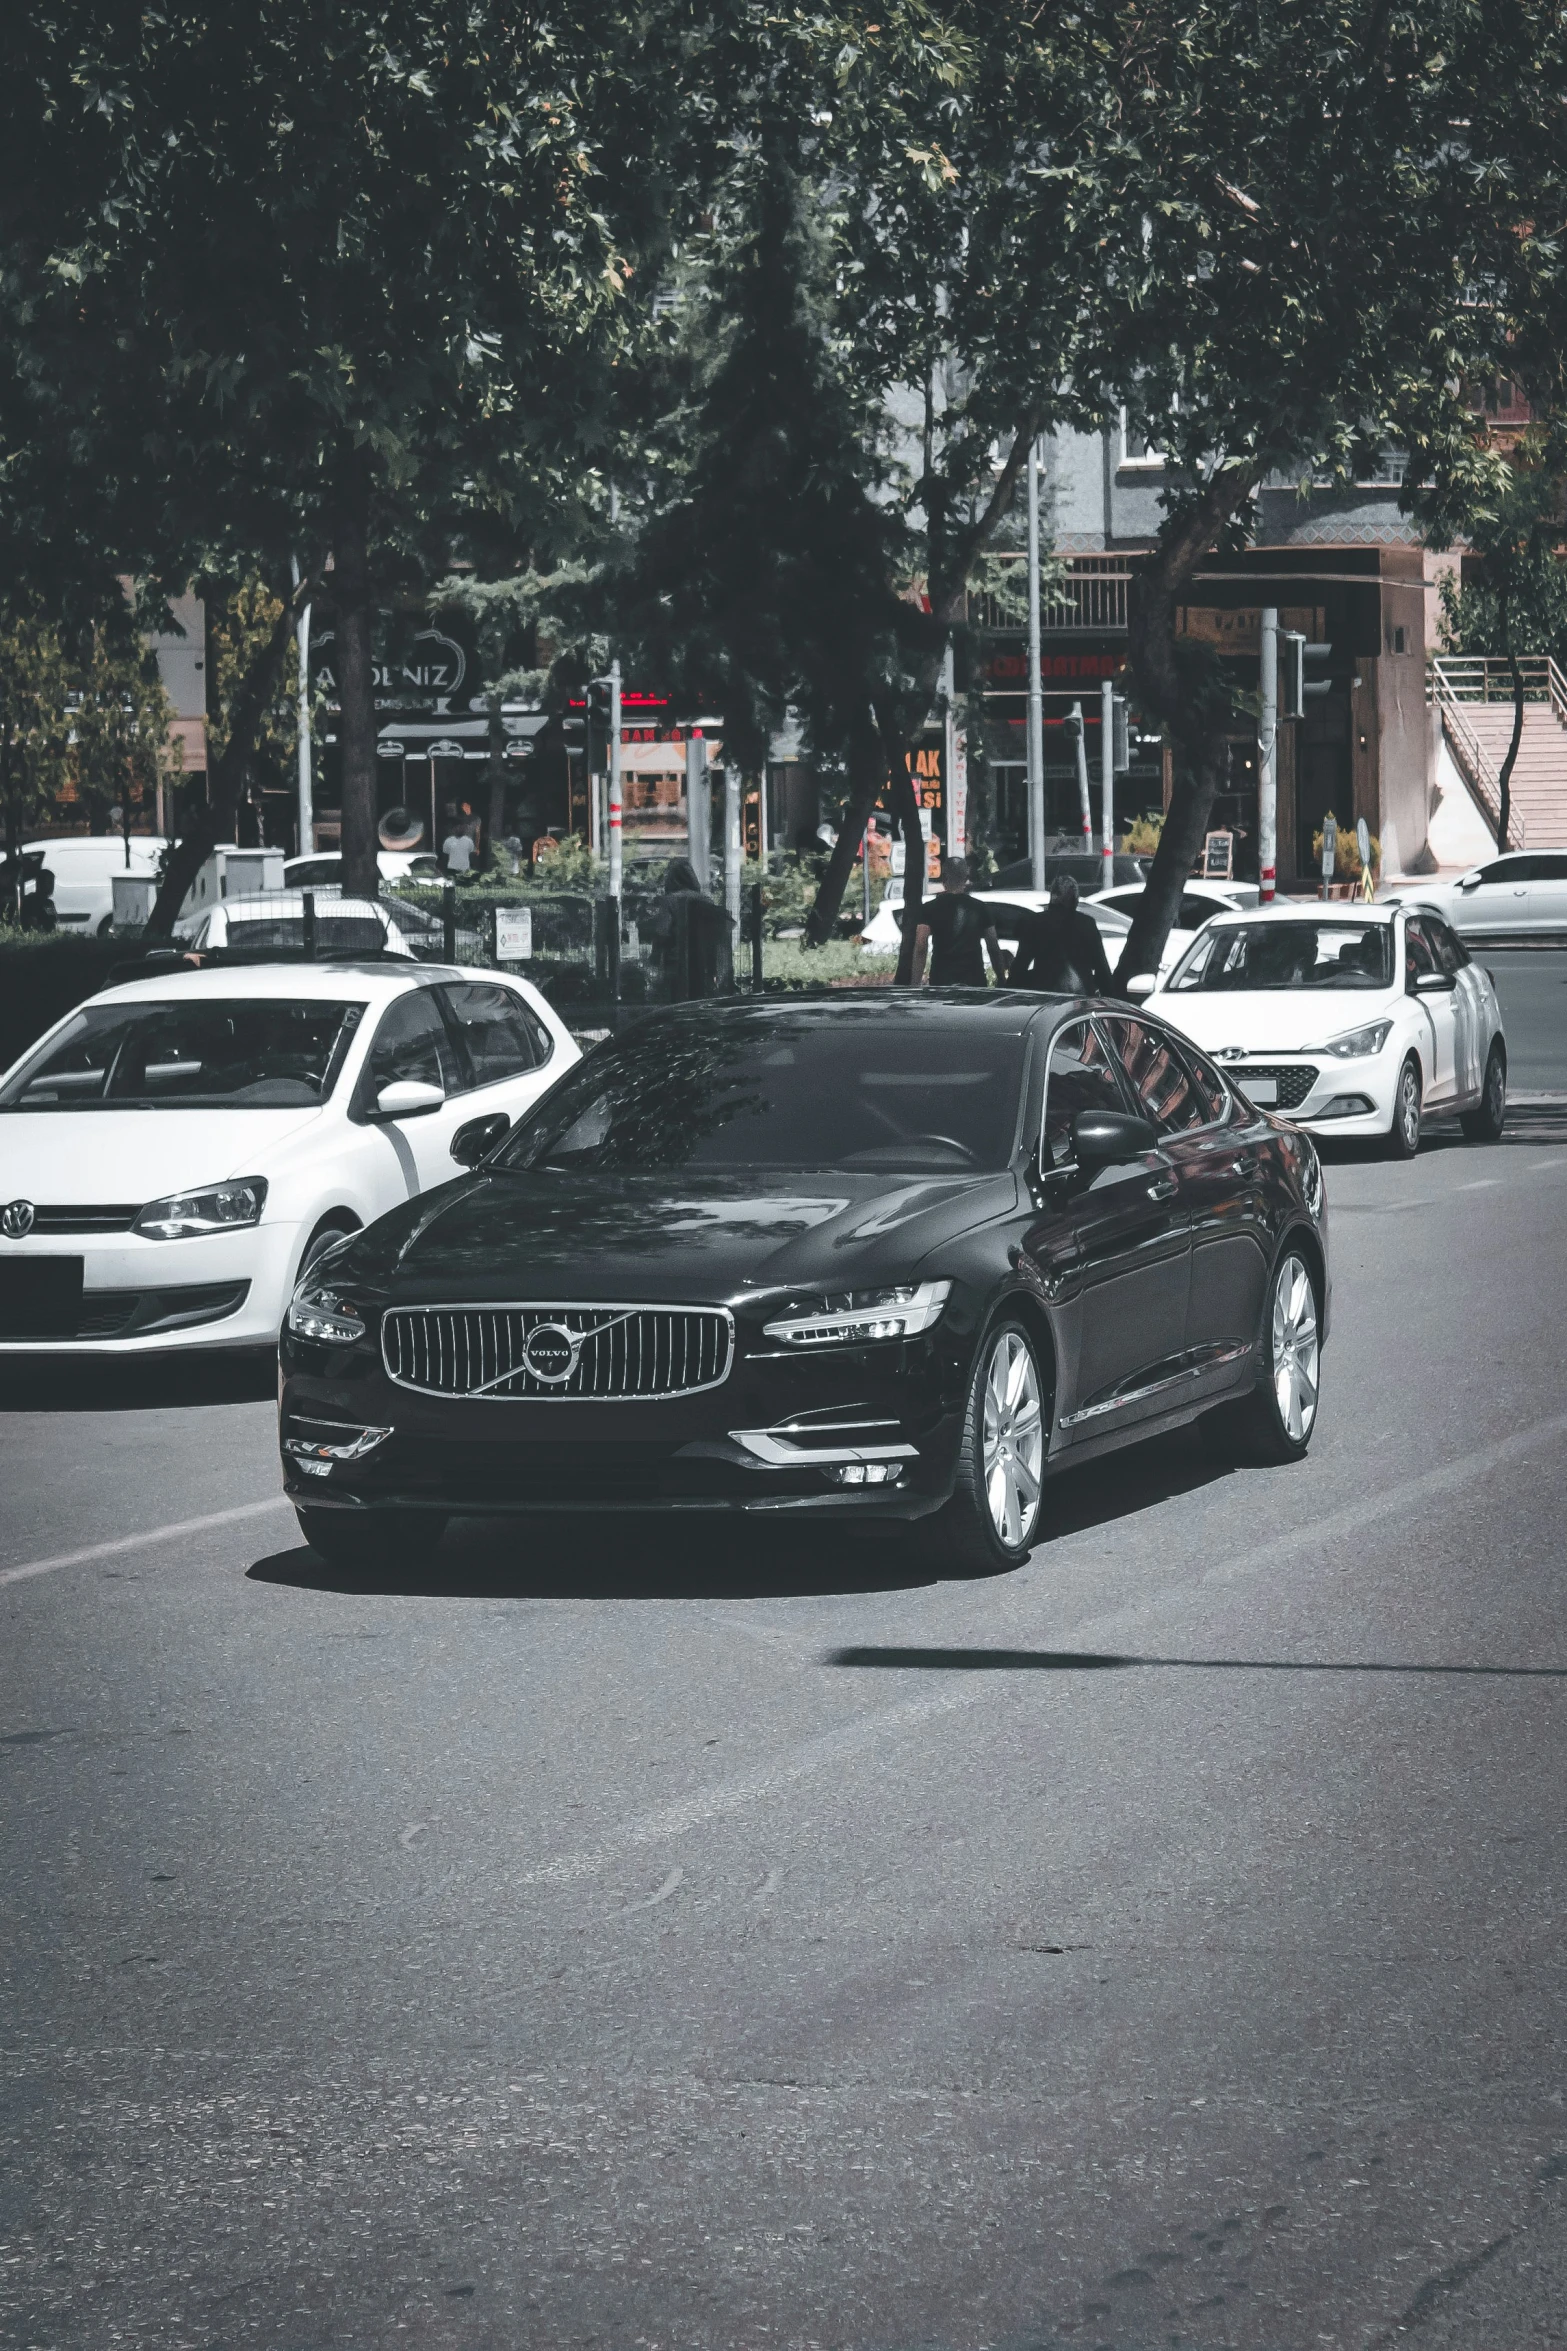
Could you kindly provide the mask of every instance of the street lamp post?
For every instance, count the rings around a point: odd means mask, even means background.
[[[309,695],[309,652],[311,607],[308,602],[301,608],[296,625],[297,651],[297,753],[298,853],[302,856],[311,855],[314,847],[312,752]],[[297,592],[300,580],[298,557],[291,557],[292,584]]]
[[[1259,901],[1265,905],[1275,899],[1277,796],[1276,757],[1278,713],[1278,610],[1269,606],[1261,612],[1260,637],[1260,717],[1258,741],[1258,795]]]
[[[622,797],[621,738],[622,721],[620,664],[618,658],[611,662],[608,681],[610,701],[609,727],[608,840],[608,880],[610,897],[616,904],[616,918],[618,923],[618,903],[622,894],[623,860],[623,801]]]
[[[1027,562],[1029,683],[1027,710],[1027,768],[1029,841],[1032,888],[1042,892],[1045,886],[1045,829],[1041,650],[1038,437],[1030,442],[1027,464]]]
[[[1102,722],[1101,730],[1102,838],[1102,889],[1113,887],[1115,735],[1115,695],[1113,681],[1107,679],[1103,682],[1101,696]]]

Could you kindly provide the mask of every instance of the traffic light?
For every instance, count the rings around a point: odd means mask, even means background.
[[[1304,718],[1306,638],[1302,632],[1282,631],[1279,636],[1279,716],[1283,719],[1294,720]]]
[[[1129,708],[1127,699],[1118,694],[1112,697],[1112,773],[1118,776],[1128,774],[1130,765],[1129,726],[1128,720]]]

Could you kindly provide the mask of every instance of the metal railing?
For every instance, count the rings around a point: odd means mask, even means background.
[[[1467,716],[1467,709],[1481,703],[1511,703],[1515,694],[1511,666],[1504,658],[1443,656],[1429,662],[1428,697],[1440,710],[1444,732],[1456,760],[1502,849],[1526,847],[1527,824],[1516,808],[1510,808],[1507,840],[1501,839],[1500,772]],[[1519,657],[1526,702],[1548,702],[1558,722],[1567,728],[1567,683],[1551,655]]]
[[[1130,574],[1123,557],[1081,556],[1068,559],[1065,573],[1042,597],[1040,621],[1042,633],[1125,632],[1128,626],[1127,599]],[[970,619],[976,626],[998,632],[1019,632],[1026,625],[994,596],[979,594],[970,599]],[[996,557],[999,562],[1021,566],[1026,558],[1007,550]]]

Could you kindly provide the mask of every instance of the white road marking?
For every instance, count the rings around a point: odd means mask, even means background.
[[[0,1569],[0,1587],[100,1559],[239,1522],[270,1512],[291,1507],[284,1495],[279,1494],[260,1501],[175,1522],[66,1553]]]
[[[616,1915],[623,1916],[651,1909],[672,1897],[684,1880],[684,1870],[678,1867],[671,1871],[656,1893],[644,1900],[621,1906]]]
[[[967,1675],[819,1736],[754,1772],[704,1789],[621,1824],[593,1846],[518,1873],[514,1884],[561,1886],[589,1877],[638,1849],[742,1811],[926,1723],[994,1698],[996,1686],[1010,1678],[1001,1670]],[[1286,1532],[1272,1540],[1218,1561],[1174,1587],[1166,1587],[1076,1628],[1074,1640],[1102,1637],[1147,1615],[1150,1604],[1169,1604],[1180,1593],[1270,1570],[1301,1550],[1319,1550],[1388,1516],[1413,1510],[1567,1433],[1567,1413],[1562,1413]],[[927,1677],[941,1669],[910,1665],[908,1672]]]
[[[639,1848],[743,1810],[796,1783],[850,1759],[932,1719],[979,1702],[985,1677],[975,1677],[975,1683],[950,1683],[819,1736],[754,1773],[701,1790],[620,1825],[596,1845],[519,1873],[513,1882],[522,1885],[565,1885],[592,1875]]]

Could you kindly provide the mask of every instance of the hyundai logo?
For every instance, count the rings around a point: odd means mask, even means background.
[[[0,1231],[9,1239],[16,1240],[25,1237],[32,1231],[36,1217],[36,1209],[31,1201],[17,1198],[0,1209]]]
[[[534,1377],[547,1384],[561,1384],[568,1380],[575,1369],[584,1334],[576,1334],[559,1325],[545,1324],[536,1327],[529,1333],[523,1348],[523,1366]]]

